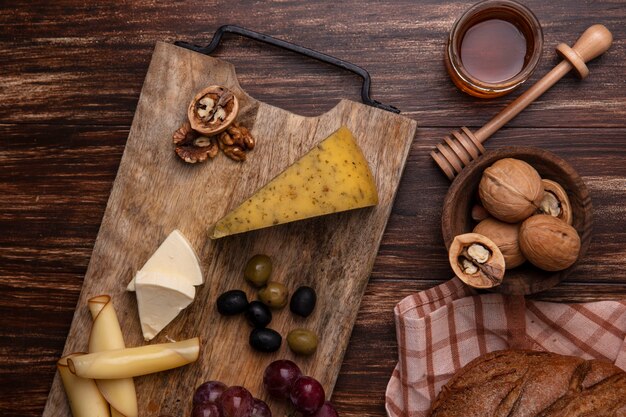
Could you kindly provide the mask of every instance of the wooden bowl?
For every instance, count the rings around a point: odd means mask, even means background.
[[[446,247],[449,248],[455,236],[472,231],[476,223],[471,217],[471,207],[480,201],[478,197],[478,186],[484,170],[498,160],[504,158],[515,158],[525,161],[535,168],[542,178],[550,179],[559,183],[567,193],[571,204],[573,216],[573,226],[581,237],[581,247],[578,259],[573,265],[564,270],[556,272],[544,271],[527,262],[520,266],[506,271],[502,285],[490,289],[505,294],[531,294],[546,290],[554,286],[567,277],[576,267],[585,254],[590,244],[592,220],[592,206],[588,190],[576,171],[564,160],[552,153],[538,148],[522,147],[506,147],[487,152],[467,166],[453,182],[445,198],[442,216],[442,232]]]

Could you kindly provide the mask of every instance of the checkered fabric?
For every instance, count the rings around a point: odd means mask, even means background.
[[[609,361],[626,371],[626,300],[593,302],[581,304],[552,303],[527,300],[521,296],[506,296],[499,294],[479,294],[456,278],[445,283],[408,297],[399,302],[395,308],[396,333],[399,350],[399,361],[388,384],[386,394],[386,407],[389,417],[428,417],[431,403],[443,385],[461,368],[475,358],[492,351],[512,348],[542,350],[589,359],[601,359]]]

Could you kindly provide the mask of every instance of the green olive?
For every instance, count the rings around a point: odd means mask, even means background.
[[[262,287],[267,283],[272,271],[272,263],[269,256],[261,254],[256,254],[247,263],[244,272],[244,277],[248,282],[257,287]]]
[[[266,286],[259,291],[259,300],[269,307],[272,308],[283,308],[287,304],[289,296],[287,288],[283,284],[275,282],[269,282]]]
[[[287,337],[287,341],[290,348],[294,353],[305,355],[312,355],[316,350],[318,343],[318,339],[317,335],[313,332],[309,330],[305,329],[295,329],[290,331]]]

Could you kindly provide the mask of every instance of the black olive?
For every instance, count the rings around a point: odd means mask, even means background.
[[[272,314],[270,310],[266,305],[259,301],[253,301],[249,303],[249,304],[245,312],[245,316],[247,320],[253,327],[258,328],[264,328],[271,322],[272,318]]]
[[[306,286],[302,286],[297,289],[294,293],[291,299],[290,304],[290,310],[295,314],[303,317],[307,317],[311,314],[315,307],[316,303],[316,294],[314,289],[310,287]]]
[[[239,290],[230,290],[220,295],[217,300],[217,308],[219,313],[227,316],[240,314],[245,311],[248,305],[248,301],[246,295],[243,291]]]
[[[249,343],[255,350],[263,352],[273,352],[277,351],[280,347],[282,342],[282,338],[280,334],[274,330],[266,328],[256,328],[252,330],[249,339]]]

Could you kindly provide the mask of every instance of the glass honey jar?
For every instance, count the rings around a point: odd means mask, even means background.
[[[454,24],[448,38],[445,57],[446,68],[452,80],[457,87],[470,95],[482,98],[495,98],[506,94],[517,88],[532,75],[541,57],[543,45],[543,33],[538,20],[528,8],[521,4],[511,0],[487,0],[471,7]]]

